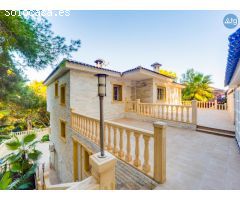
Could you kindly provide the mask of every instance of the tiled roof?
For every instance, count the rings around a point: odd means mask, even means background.
[[[173,79],[172,77],[165,75],[159,73],[148,69],[141,66],[138,66],[138,67],[130,69],[126,71],[122,72],[122,75],[127,73],[130,72],[138,70],[143,69],[155,74],[163,76],[168,78]]]
[[[95,66],[81,62],[72,60],[70,59],[63,59],[63,61],[54,69],[44,81],[44,83],[60,68],[61,64],[67,61],[68,62],[76,64],[80,64],[80,65],[92,68],[99,69],[106,71],[118,73],[121,75],[121,72],[116,71],[104,68],[99,68]]]
[[[227,62],[226,70],[225,75],[225,86],[229,85],[229,84],[231,81],[233,75],[236,69],[237,65],[239,61],[240,55],[240,27],[237,31],[230,35],[228,39],[229,39],[229,46]]]
[[[88,64],[81,62],[72,60],[70,59],[65,60],[67,61],[75,64],[79,64],[87,67],[98,69],[102,69],[101,70],[113,72],[121,74],[122,73],[117,71],[104,68],[100,68],[93,65]]]
[[[93,65],[88,64],[81,62],[69,59],[64,59],[49,75],[44,81],[44,83],[59,69],[62,63],[66,61],[72,63],[77,64],[91,68],[98,69],[105,71],[117,73],[121,75],[122,76],[127,73],[138,70],[143,69],[155,74],[163,76],[168,78],[173,79],[172,77],[166,75],[160,74],[159,73],[148,69],[141,66],[139,66],[135,68],[133,68],[129,70],[127,70],[123,72],[122,73],[117,71],[104,68],[100,68]]]

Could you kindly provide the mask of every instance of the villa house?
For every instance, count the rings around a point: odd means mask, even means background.
[[[140,66],[123,72],[119,72],[102,67],[102,60],[96,60],[96,66],[70,60],[64,60],[47,78],[44,83],[47,87],[47,109],[50,113],[50,122],[51,130],[50,139],[52,143],[51,150],[51,165],[56,170],[61,182],[70,182],[74,180],[81,180],[89,176],[89,172],[90,168],[88,158],[92,153],[90,147],[80,141],[80,150],[75,148],[75,142],[78,141],[75,131],[79,131],[77,127],[74,131],[73,124],[88,126],[90,130],[97,132],[97,121],[93,118],[99,118],[98,81],[95,75],[101,73],[107,74],[106,83],[106,96],[104,99],[104,116],[106,120],[125,117],[126,112],[125,102],[133,102],[137,101],[143,103],[143,108],[138,111],[145,111],[145,107],[149,104],[153,104],[157,106],[166,104],[175,106],[174,110],[177,114],[168,115],[168,111],[166,118],[173,117],[177,120],[181,118],[177,111],[182,109],[177,105],[181,105],[181,91],[184,86],[175,82],[173,78],[159,74],[160,63],[153,63],[153,71]],[[112,140],[114,140],[114,147],[113,151],[117,152],[116,144],[118,139],[120,142],[120,149],[119,156],[123,158],[122,143],[123,141],[121,135],[123,129],[119,126],[114,127],[114,123],[110,125],[108,131],[113,128],[114,132]],[[148,164],[148,153],[145,149],[145,158],[143,171],[150,173],[150,167]],[[141,130],[135,130],[140,134],[147,135],[143,137],[145,143],[140,144],[148,148],[149,136]],[[127,151],[130,155],[130,141],[127,141]],[[131,162],[131,156],[127,155],[126,159]],[[134,162],[135,167],[141,164],[139,162]],[[91,136],[91,139],[97,140],[97,136]],[[153,111],[151,107],[147,112],[148,114]],[[111,136],[108,136],[108,142],[111,143]],[[189,122],[189,114],[187,114],[186,121]],[[166,106],[167,111],[173,108]],[[118,132],[120,138],[115,137]],[[81,130],[86,133],[86,128]],[[186,106],[186,112],[190,107]],[[112,148],[108,143],[108,149]],[[151,113],[155,115],[160,113]],[[128,137],[128,129],[126,133]],[[79,164],[76,160],[80,160]],[[117,128],[120,131],[116,132]],[[184,117],[182,116],[182,122]],[[75,152],[80,151],[80,153]]]
[[[230,112],[232,121],[235,125],[235,134],[239,145],[240,147],[240,86],[240,60],[239,62],[240,56],[239,52],[240,46],[240,30],[239,28],[236,32],[229,36],[229,50],[227,64],[225,76],[225,86],[229,87],[227,94],[228,111]]]

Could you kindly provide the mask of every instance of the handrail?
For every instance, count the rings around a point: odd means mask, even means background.
[[[139,115],[141,115],[154,118],[161,119],[169,121],[173,121],[190,124],[195,124],[196,126],[197,121],[196,102],[192,102],[185,105],[170,104],[154,103],[141,103],[139,99],[136,101],[126,101],[125,104],[125,111],[128,112],[134,112],[138,114]]]
[[[197,101],[197,108],[206,109],[221,110],[227,110],[227,104],[225,103],[218,103],[216,99],[215,101],[206,101],[208,102],[202,101]],[[191,101],[182,101],[182,105],[187,105],[191,104]]]
[[[150,155],[150,149],[149,143],[152,141],[154,142],[154,132],[130,126],[124,125],[114,122],[106,120],[104,123],[105,129],[105,135],[104,139],[105,147],[108,151],[120,159],[136,168],[152,178],[153,174],[153,159],[154,155]],[[98,145],[99,145],[100,136],[99,129],[99,119],[89,116],[80,114],[72,111],[71,116],[71,128],[89,139]],[[135,153],[132,152],[131,148],[135,149]],[[145,158],[139,158],[141,154]],[[154,152],[153,147],[151,146],[152,150],[151,152]],[[143,143],[143,148],[139,145]]]
[[[125,125],[115,122],[107,120],[104,121],[105,124],[112,125],[119,128],[123,128],[130,131],[136,131],[144,135],[151,137],[153,137],[153,131],[151,131],[144,129],[139,128],[127,125]],[[97,121],[99,121],[99,119],[91,116],[85,115],[86,114],[83,115],[76,112],[72,111],[72,114],[76,114],[80,116],[84,117]]]
[[[10,133],[10,134],[15,135],[22,135],[29,134],[34,132],[38,133],[41,132],[50,131],[50,128],[48,127],[46,128],[34,129],[26,131],[11,132]]]

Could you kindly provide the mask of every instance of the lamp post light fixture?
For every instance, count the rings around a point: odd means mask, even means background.
[[[107,75],[105,74],[96,74],[96,75],[98,78],[98,92],[100,107],[100,157],[103,158],[105,157],[104,150],[104,121],[103,104],[103,99],[105,95],[106,97],[106,79]]]

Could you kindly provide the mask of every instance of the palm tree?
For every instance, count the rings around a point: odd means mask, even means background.
[[[183,100],[193,100],[204,101],[208,101],[214,97],[213,92],[210,86],[211,83],[212,85],[211,76],[209,75],[205,75],[201,73],[193,71],[195,70],[193,69],[189,69],[186,73],[182,75],[181,83],[185,84],[186,86],[183,90]]]

